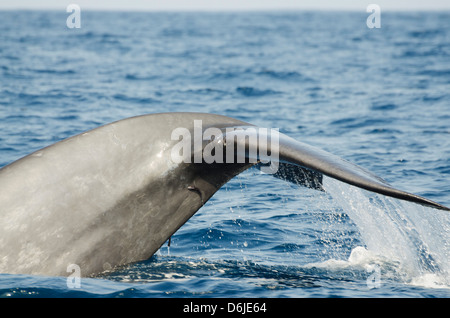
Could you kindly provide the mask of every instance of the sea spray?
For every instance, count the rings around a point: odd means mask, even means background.
[[[325,189],[356,225],[366,246],[368,251],[399,264],[398,271],[398,278],[414,285],[441,287],[450,287],[450,213],[424,207],[411,203],[374,194],[326,177],[323,182]]]

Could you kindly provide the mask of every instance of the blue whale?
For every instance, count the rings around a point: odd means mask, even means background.
[[[91,276],[115,267],[149,258],[230,179],[256,164],[262,169],[275,164],[274,175],[321,191],[322,174],[377,193],[439,209],[450,211],[449,208],[422,197],[396,189],[380,178],[360,167],[322,150],[300,142],[280,133],[276,134],[276,144],[266,142],[266,159],[261,153],[261,144],[252,149],[251,138],[237,138],[250,127],[257,127],[239,120],[219,115],[200,113],[159,113],[123,119],[69,138],[37,151],[2,168],[0,172],[0,272],[60,276],[66,276],[68,264],[78,264],[82,276]],[[198,139],[182,151],[184,160],[174,160],[174,147],[181,149],[181,139],[172,137],[176,129],[195,134],[195,121],[202,123],[202,132],[214,127],[214,137],[209,140]],[[232,159],[208,161],[196,155],[208,149],[215,159]],[[261,130],[255,129],[251,132],[258,138],[262,136]],[[267,153],[278,155],[268,162]],[[238,154],[239,147],[244,151]]]

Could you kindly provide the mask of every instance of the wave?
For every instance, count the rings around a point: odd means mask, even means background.
[[[275,95],[282,94],[281,92],[272,90],[270,89],[262,89],[251,87],[246,87],[248,86],[241,87],[241,86],[236,88],[236,92],[246,97],[261,97],[271,95]]]
[[[150,97],[137,97],[121,94],[116,94],[112,96],[115,99],[121,101],[129,102],[141,104],[146,104],[155,103],[159,101]]]

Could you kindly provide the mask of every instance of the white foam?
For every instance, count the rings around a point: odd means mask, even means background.
[[[370,269],[375,265],[382,265],[388,261],[381,256],[361,246],[357,246],[352,250],[350,255],[347,260],[330,259],[322,262],[312,263],[306,265],[307,268],[322,268],[332,270],[339,270],[353,268],[358,269],[362,269],[366,270]]]
[[[413,278],[410,283],[411,285],[429,288],[445,288],[450,289],[450,286],[449,277],[447,276],[431,273],[429,273],[416,277]]]

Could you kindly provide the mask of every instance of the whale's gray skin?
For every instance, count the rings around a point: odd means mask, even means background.
[[[219,115],[196,113],[162,113],[129,118],[106,125],[59,142],[29,155],[0,169],[0,272],[46,275],[67,275],[67,266],[72,263],[80,266],[82,276],[91,276],[108,269],[132,262],[148,259],[226,182],[255,163],[247,161],[243,163],[174,163],[171,159],[171,149],[179,141],[170,139],[174,128],[183,127],[193,130],[193,120],[202,120],[203,127],[218,127],[224,130],[222,143],[240,143],[225,133],[225,128],[252,125],[235,119]],[[284,178],[288,175],[312,181],[298,183],[320,190],[322,173],[326,175],[368,190],[444,210],[449,209],[430,200],[395,189],[382,180],[363,169],[329,153],[299,142],[279,133],[279,155],[280,163],[278,177]]]

